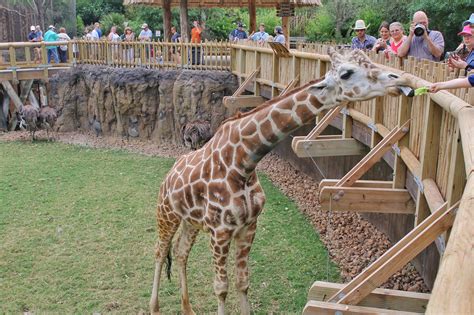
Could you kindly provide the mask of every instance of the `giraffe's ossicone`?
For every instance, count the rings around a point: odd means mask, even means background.
[[[178,267],[180,279],[183,314],[194,314],[189,300],[186,276],[186,266],[189,253],[199,231],[203,230],[210,233],[211,244],[215,269],[214,290],[218,300],[218,314],[224,314],[224,305],[228,289],[227,262],[231,240],[235,241],[236,282],[242,314],[250,314],[250,308],[247,293],[249,286],[248,260],[257,225],[257,219],[263,208],[265,201],[265,196],[255,171],[258,162],[291,132],[304,125],[313,121],[319,112],[339,105],[342,101],[363,100],[389,93],[397,93],[397,86],[406,83],[396,75],[383,71],[370,62],[362,51],[354,51],[344,56],[332,50],[329,53],[333,66],[323,79],[316,80],[272,100],[249,112],[224,121],[215,134],[202,148],[179,158],[166,177],[160,188],[157,210],[157,219],[159,239],[156,250],[156,266],[150,308],[153,314],[159,313],[158,295],[162,266],[170,249],[171,241],[181,225],[180,233],[173,248]]]

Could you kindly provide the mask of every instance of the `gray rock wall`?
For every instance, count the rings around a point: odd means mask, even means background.
[[[184,70],[166,71],[138,68],[133,69],[92,66],[79,66],[61,74],[50,81],[50,103],[61,112],[57,125],[60,131],[90,130],[90,123],[95,115],[100,123],[104,134],[126,137],[133,136],[151,139],[159,143],[166,141],[179,142],[180,127],[187,122],[197,119],[209,120],[214,132],[227,114],[222,102],[224,96],[232,94],[239,86],[235,76],[227,72],[207,71],[190,71]]]

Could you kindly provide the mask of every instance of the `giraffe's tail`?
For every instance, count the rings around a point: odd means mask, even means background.
[[[171,280],[171,269],[172,263],[171,246],[167,254],[166,265],[165,267],[166,273],[168,280]]]

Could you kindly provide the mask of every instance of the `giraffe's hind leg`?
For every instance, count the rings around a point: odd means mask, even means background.
[[[150,303],[150,310],[151,314],[159,314],[159,303],[158,294],[159,290],[161,273],[164,262],[168,255],[173,237],[178,229],[180,222],[179,217],[173,214],[169,208],[158,205],[157,214],[158,233],[159,239],[156,247],[155,258],[155,269],[152,292]]]
[[[189,298],[187,282],[186,270],[188,257],[191,249],[194,243],[199,232],[199,229],[190,224],[183,220],[181,226],[181,232],[174,248],[174,251],[178,266],[179,270],[180,284],[181,288],[181,292],[182,312],[188,315],[195,314],[191,306]]]
[[[241,314],[250,314],[250,306],[247,294],[249,286],[249,273],[248,269],[249,261],[249,254],[255,235],[257,223],[256,222],[244,228],[235,236],[235,253],[236,275],[236,286],[240,300]]]

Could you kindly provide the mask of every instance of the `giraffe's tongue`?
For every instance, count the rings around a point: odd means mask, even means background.
[[[415,95],[415,91],[411,88],[408,86],[398,86],[398,88],[405,96],[409,97],[413,97]]]

